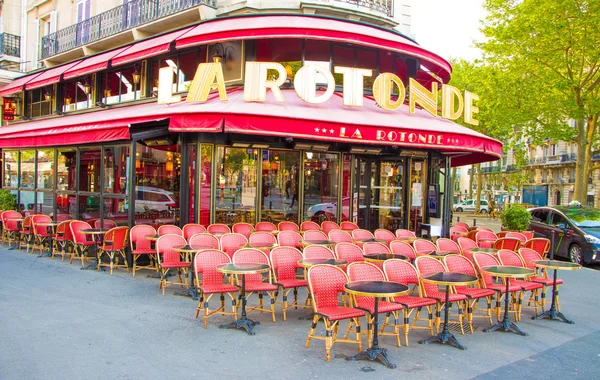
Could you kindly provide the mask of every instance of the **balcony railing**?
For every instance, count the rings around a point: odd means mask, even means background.
[[[358,7],[363,7],[378,11],[385,14],[389,17],[393,17],[394,5],[394,0],[334,0],[334,1],[346,3],[350,4],[354,4]]]
[[[42,59],[64,52],[119,33],[153,21],[203,4],[215,7],[216,0],[134,0],[83,21],[43,37],[42,41],[41,52]]]
[[[13,35],[8,33],[0,33],[0,54],[5,55],[16,57],[20,57],[20,36]]]

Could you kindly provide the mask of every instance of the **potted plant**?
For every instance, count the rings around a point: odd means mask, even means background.
[[[16,197],[7,190],[3,189],[0,189],[0,211],[15,210],[16,204]]]
[[[524,231],[529,228],[531,219],[531,215],[526,208],[521,205],[512,205],[500,213],[500,217],[502,224],[503,229],[514,231]]]

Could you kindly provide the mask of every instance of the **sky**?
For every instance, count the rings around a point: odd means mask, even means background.
[[[484,0],[461,0],[457,1],[447,0],[411,0],[412,15],[411,20],[412,32],[417,42],[424,48],[446,59],[455,58],[462,58],[473,60],[481,57],[481,52],[473,46],[473,40],[481,41],[484,37],[479,31],[481,19],[485,17],[483,6]]]

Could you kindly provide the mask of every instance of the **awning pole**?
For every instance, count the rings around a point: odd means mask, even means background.
[[[446,156],[445,163],[445,178],[444,191],[443,214],[443,228],[442,234],[445,239],[450,237],[449,229],[452,222],[451,216],[452,194],[452,185],[451,162],[451,157]]]

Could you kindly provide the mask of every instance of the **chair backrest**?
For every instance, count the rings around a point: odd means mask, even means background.
[[[534,232],[532,231],[521,231],[520,233],[524,235],[527,241],[534,238]]]
[[[461,227],[467,230],[469,229],[469,225],[467,223],[461,222],[457,222],[452,226]]]
[[[110,245],[112,250],[122,250],[125,248],[129,232],[129,227],[125,226],[119,227],[114,227],[109,230],[104,236],[104,245]]]
[[[509,231],[499,231],[501,232],[497,232],[496,234],[498,238],[503,238],[507,236],[505,235],[507,235]]]
[[[355,262],[364,261],[363,250],[358,246],[352,243],[348,242],[343,242],[335,244],[334,250],[336,257],[341,260],[345,260],[349,263]]]
[[[73,242],[76,244],[82,243],[88,240],[87,235],[81,232],[81,230],[87,229],[91,229],[91,226],[86,222],[81,221],[77,220],[73,220],[69,226],[70,229],[72,234]]]
[[[58,214],[57,213],[55,220],[58,222],[66,221],[75,219],[71,216],[72,215],[62,213]]]
[[[69,229],[68,224],[69,226],[70,221],[61,221],[56,228],[56,233],[57,237],[59,235],[64,236],[65,232]]]
[[[208,249],[219,250],[220,244],[219,238],[211,234],[207,233],[198,233],[193,235],[188,239],[188,243],[192,249],[196,249],[201,250]]]
[[[453,252],[459,254],[461,253],[461,250],[459,246],[456,242],[451,239],[445,238],[440,238],[436,240],[436,245],[439,251]]]
[[[101,228],[106,229],[110,229],[115,227],[118,225],[113,220],[103,219],[102,221],[99,219],[94,222],[94,228],[96,228],[100,229]]]
[[[334,253],[328,247],[320,245],[309,245],[304,248],[303,253],[304,258],[309,259],[334,259],[335,257]]]
[[[518,239],[509,237],[504,237],[506,238],[500,238],[494,242],[493,247],[493,248],[498,249],[502,249],[511,250],[515,252],[517,252],[520,247],[521,243],[522,242]]]
[[[21,226],[21,231],[25,232],[27,231],[31,232],[32,222],[32,220],[33,216],[31,215],[26,217],[25,217]]]
[[[551,244],[550,240],[545,238],[532,238],[534,239],[527,240],[524,245],[525,248],[528,248],[533,250],[537,252],[541,257],[545,258],[547,254],[550,250]]]
[[[457,255],[448,255],[444,257],[444,263],[450,272],[454,272],[471,275],[477,277],[477,273],[475,268],[472,262],[463,256]]]
[[[482,271],[482,269],[492,266],[500,266],[500,262],[493,256],[486,253],[473,253],[473,259],[482,279],[483,279],[483,284],[487,287],[495,283],[493,281],[493,276]]]
[[[277,236],[278,245],[285,247],[290,247],[299,248],[303,246],[299,243],[302,239],[302,235],[295,231],[280,231]]]
[[[462,237],[458,238],[458,244],[462,250],[463,254],[468,250],[473,248],[477,248],[479,247],[477,243],[471,239],[466,237]]]
[[[73,236],[72,231],[70,227],[70,225],[73,220],[67,220],[63,222],[58,226],[57,227],[57,232],[61,225],[65,226],[64,227],[64,230],[62,234],[64,242],[65,241],[73,241]]]
[[[347,232],[340,229],[333,229],[328,232],[328,236],[329,240],[337,243],[344,242],[348,242],[352,243],[352,236]]]
[[[533,263],[533,261],[540,260],[542,260],[542,256],[539,253],[532,249],[528,248],[519,248],[519,253],[526,267],[530,269],[534,269],[534,270],[538,269]]]
[[[426,256],[420,256],[415,259],[415,264],[421,276],[441,272],[447,272],[447,269],[443,263],[439,260],[435,258]],[[437,285],[421,281],[423,291],[425,296],[435,293],[439,292]]]
[[[348,265],[346,271],[350,282],[357,281],[385,281],[385,276],[382,270],[375,265],[369,262],[355,262]],[[373,304],[373,297],[355,296],[355,299],[358,307],[368,306]]]
[[[185,239],[182,235],[174,234],[167,234],[159,237],[156,243],[156,249],[159,259],[159,263],[177,263],[181,261],[180,256],[180,252],[174,250],[174,248],[185,246],[187,243]]]
[[[310,241],[311,240],[327,240],[328,238],[326,234],[322,231],[309,230],[304,232],[304,240]]]
[[[231,263],[231,259],[225,252],[215,249],[207,249],[196,253],[194,261],[194,267],[195,273],[202,273],[202,286],[219,285],[223,285],[223,273],[216,271],[218,266]]]
[[[210,224],[207,228],[207,232],[213,234],[220,234],[229,233],[231,232],[230,228],[226,224],[216,223],[214,224]]]
[[[384,244],[377,242],[368,242],[363,244],[363,249],[364,253],[366,256],[371,255],[384,254],[388,254],[390,253],[390,249]]]
[[[303,231],[315,230],[320,231],[321,229],[320,225],[315,222],[311,221],[303,221],[300,226],[300,230]]]
[[[524,267],[525,265],[520,255],[512,250],[502,249],[498,251],[498,257],[501,265],[510,266]]]
[[[183,235],[186,240],[189,240],[193,234],[206,232],[206,228],[202,225],[193,223],[189,223],[185,225],[184,225],[182,229]]]
[[[354,240],[370,239],[374,239],[374,235],[370,231],[363,229],[357,229],[351,231],[351,235]]]
[[[308,270],[308,282],[313,301],[313,310],[318,313],[321,308],[326,307],[333,307],[338,305],[338,293],[345,293],[344,285],[349,282],[347,276],[343,270],[337,267],[330,265],[315,265]]]
[[[480,247],[481,245],[481,241],[484,240],[488,240],[493,241],[497,240],[497,236],[493,232],[482,230],[478,230],[476,233],[475,237],[475,241],[477,242]],[[493,245],[493,242],[488,243]]]
[[[155,228],[149,225],[136,225],[131,228],[130,233],[130,247],[132,251],[137,250],[150,250],[152,243],[147,237],[154,236],[156,232]]]
[[[34,234],[39,234],[43,233],[47,231],[47,227],[45,226],[38,226],[39,223],[47,223],[52,222],[52,220],[49,216],[45,215],[33,215],[32,218],[32,225],[34,230]],[[10,216],[4,216],[7,218],[13,218]]]
[[[263,221],[256,224],[255,229],[255,231],[266,231],[268,232],[277,231],[277,228],[275,224],[271,222],[267,222]]]
[[[300,229],[298,225],[294,222],[288,221],[283,221],[278,224],[278,230],[281,231],[291,230],[292,231],[299,231]]]
[[[528,240],[526,236],[522,233],[518,232],[509,231],[506,235],[507,238],[512,238],[517,239],[523,243],[524,243]]]
[[[331,221],[323,221],[321,224],[321,230],[322,230],[326,233],[328,233],[333,230],[340,229],[339,225],[335,222]]]
[[[235,264],[265,264],[270,266],[270,261],[267,255],[262,251],[257,249],[251,248],[244,248],[237,250],[233,256],[232,261]],[[255,274],[246,274],[246,282],[262,282],[262,273],[257,273]]]
[[[412,260],[416,259],[416,253],[412,245],[406,242],[399,240],[395,240],[390,243],[390,249],[393,254],[397,254],[405,256]]]
[[[464,228],[459,226],[454,226],[449,229],[450,237],[450,238],[455,241],[457,241],[459,237],[464,236],[466,236],[468,233],[467,229]]]
[[[375,239],[381,240],[385,240],[387,245],[389,245],[391,241],[395,240],[396,236],[390,231],[386,229],[379,229],[375,230],[374,235]]]
[[[433,252],[437,251],[437,249],[436,245],[432,242],[428,240],[422,239],[418,239],[413,242],[413,246],[417,255],[416,256],[430,254],[428,253]]]
[[[262,231],[259,231],[252,233],[248,239],[250,246],[255,247],[264,247],[271,246],[275,245],[277,241],[274,235],[268,232]]]
[[[398,259],[392,259],[386,260],[383,264],[383,269],[386,276],[389,281],[397,282],[408,286],[411,285],[418,285],[419,281],[419,275],[417,270],[410,262]]]
[[[8,218],[21,218],[22,216],[20,213],[14,210],[8,210],[0,212],[0,218],[2,221],[3,222]]]
[[[233,257],[236,251],[248,245],[248,240],[243,234],[239,233],[226,233],[220,237],[221,250],[228,254],[228,256]]]
[[[355,223],[348,221],[342,221],[339,226],[340,226],[340,229],[347,230],[354,230],[359,229],[359,226]]]
[[[255,229],[253,225],[248,223],[242,222],[238,223],[235,223],[232,227],[232,232],[244,235],[248,239],[251,234],[251,233],[255,232]]]
[[[275,248],[270,251],[269,255],[272,268],[275,277],[274,279],[275,283],[279,280],[296,280],[296,270],[302,267],[297,263],[303,259],[302,253],[296,248],[290,247],[280,247]]]
[[[183,237],[183,231],[178,226],[172,225],[162,225],[158,227],[157,232],[159,236],[162,236],[168,234],[172,234],[179,235]]]
[[[477,229],[481,231],[485,231],[492,232],[494,231],[492,229],[488,227],[478,226]]]
[[[10,210],[2,212],[2,220],[4,227],[5,228],[11,231],[17,231],[18,229],[18,223],[16,219],[22,219],[22,215],[19,212]]]
[[[413,232],[409,230],[405,229],[398,229],[395,231],[395,235],[397,238],[408,237],[416,237],[416,234]]]

